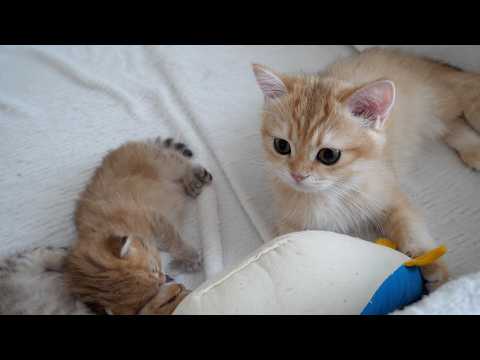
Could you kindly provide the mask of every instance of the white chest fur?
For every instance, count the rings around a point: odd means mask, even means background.
[[[333,194],[295,193],[290,196],[285,196],[285,193],[277,193],[279,222],[294,231],[307,230],[317,230],[330,231],[348,234],[357,234],[364,233],[365,229],[374,226],[377,230],[381,230],[381,222],[383,213],[385,206],[382,198],[371,194],[359,196],[340,196]]]

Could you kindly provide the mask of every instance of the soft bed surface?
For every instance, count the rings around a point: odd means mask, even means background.
[[[126,141],[157,136],[174,136],[190,144],[198,159],[212,171],[215,183],[190,206],[185,226],[181,232],[187,240],[203,251],[205,259],[205,272],[191,275],[178,275],[179,280],[193,288],[228,265],[235,263],[272,238],[273,210],[265,173],[259,133],[262,96],[256,85],[250,66],[253,62],[262,63],[285,72],[318,71],[337,58],[355,53],[353,46],[14,46],[2,46],[0,52],[0,255],[7,255],[16,251],[36,246],[69,244],[75,237],[72,219],[75,199],[106,152]],[[478,233],[480,229],[480,176],[465,168],[444,144],[429,143],[404,183],[415,202],[424,209],[434,236],[450,248],[446,259],[454,276],[480,270]]]

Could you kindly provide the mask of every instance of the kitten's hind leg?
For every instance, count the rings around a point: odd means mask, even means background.
[[[173,138],[168,138],[164,140],[163,141],[161,137],[157,137],[155,140],[156,145],[162,147],[160,148],[170,149],[174,150],[181,154],[185,157],[189,158],[193,157],[193,152],[183,143],[179,142],[175,142]]]
[[[201,193],[203,186],[212,182],[212,176],[207,170],[200,166],[195,164],[190,160],[194,153],[183,143],[179,142],[175,142],[171,137],[164,140],[157,138],[154,143],[159,151],[156,158],[158,163],[160,172],[163,177],[174,181],[182,183],[187,194],[192,197],[196,197]]]
[[[169,252],[173,258],[173,261],[169,264],[173,269],[188,272],[196,272],[202,267],[202,258],[196,249],[185,242],[172,224],[167,220],[163,216],[159,215],[156,222],[155,231],[160,243],[160,250]]]
[[[475,170],[480,170],[480,134],[475,131],[463,118],[459,118],[448,125],[448,132],[444,135],[444,139],[447,144],[458,153],[459,156],[467,166]]]
[[[192,166],[187,172],[184,177],[183,180],[184,187],[187,194],[188,195],[195,198],[200,194],[204,186],[210,184],[212,181],[212,175],[204,168],[200,166]]]

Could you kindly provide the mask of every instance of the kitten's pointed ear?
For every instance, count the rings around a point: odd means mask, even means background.
[[[350,112],[355,116],[362,118],[365,122],[366,126],[377,129],[382,129],[393,107],[395,100],[395,86],[393,82],[389,80],[379,80],[365,86],[354,92],[347,100],[347,105]]]
[[[278,98],[284,95],[288,92],[287,87],[281,77],[271,70],[264,66],[257,64],[253,64],[252,67],[258,84],[264,95],[266,99],[273,99]]]

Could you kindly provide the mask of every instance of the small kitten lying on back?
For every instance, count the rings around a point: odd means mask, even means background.
[[[84,304],[77,300],[66,290],[63,272],[64,265],[67,254],[67,250],[63,248],[39,248],[0,260],[0,315],[81,315],[94,314]]]
[[[440,137],[455,151],[467,166],[480,171],[480,134],[473,129],[480,131],[480,75],[461,71],[447,65],[395,51],[373,49],[335,63],[318,75],[291,76],[279,74],[263,66],[253,65],[256,78],[265,98],[262,132],[263,143],[268,164],[272,171],[274,194],[279,219],[278,230],[280,234],[309,229],[354,233],[368,223],[375,225],[378,232],[396,242],[401,251],[411,256],[417,256],[436,246],[420,214],[400,188],[398,178],[404,174],[403,154],[414,155],[425,136]],[[431,289],[447,280],[447,269],[441,261],[422,269]]]
[[[201,166],[194,165],[190,159],[193,154],[185,145],[168,139],[163,142],[157,139],[153,141],[127,143],[107,155],[78,201],[75,217],[77,239],[67,260],[66,277],[69,290],[81,300],[97,309],[102,309],[112,314],[138,314],[155,295],[161,304],[165,296],[184,294],[184,288],[178,284],[166,284],[158,250],[170,252],[174,259],[172,265],[185,271],[198,271],[201,266],[201,258],[195,249],[183,241],[178,232],[183,216],[185,203],[188,196],[197,197],[204,186],[212,181],[212,175]]]

